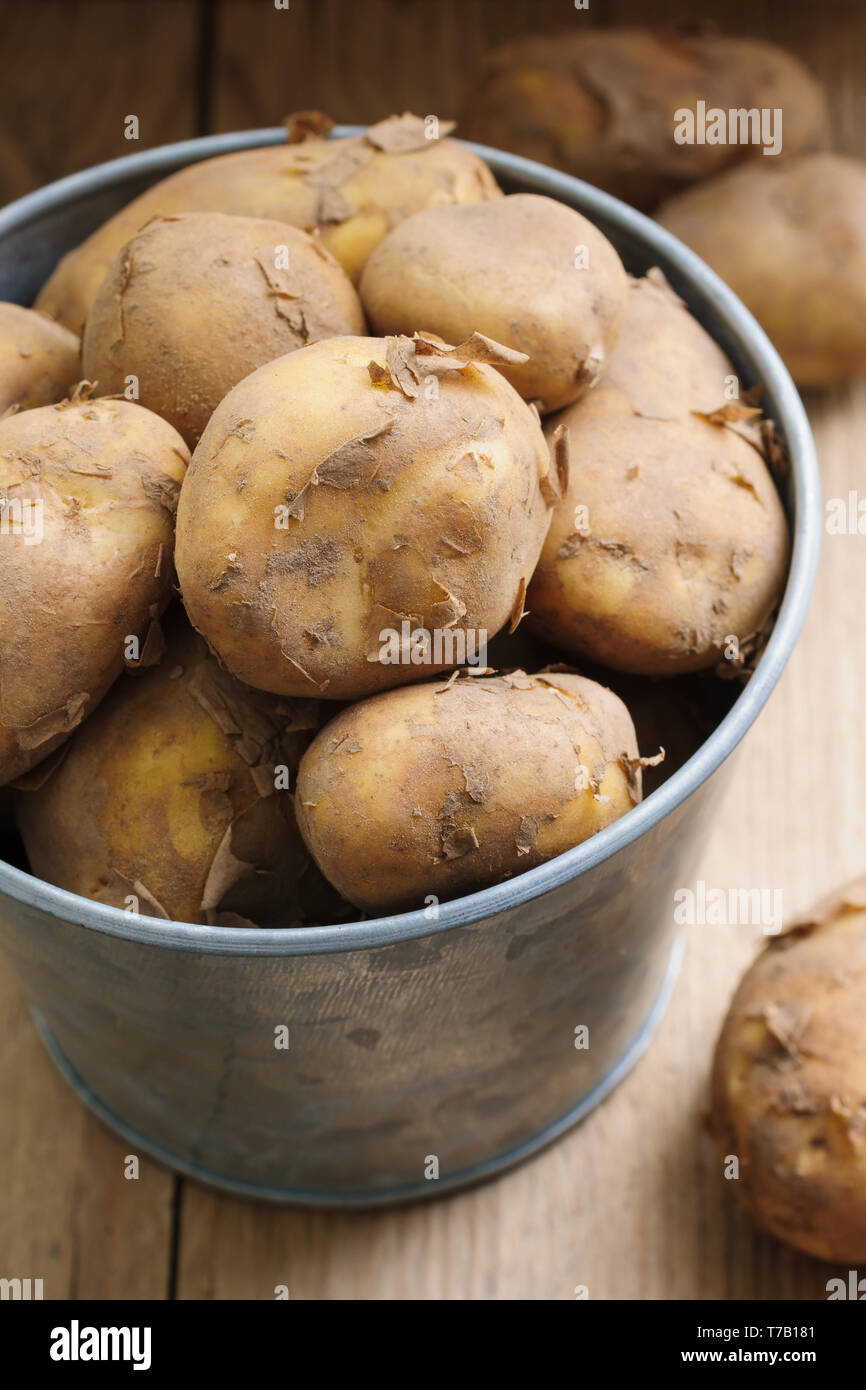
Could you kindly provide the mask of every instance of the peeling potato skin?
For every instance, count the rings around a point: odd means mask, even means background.
[[[181,437],[165,422],[136,404],[114,401],[86,401],[23,411],[0,421],[0,498],[43,502],[44,536],[40,544],[26,545],[20,533],[0,533],[0,786],[21,775],[48,756],[97,704],[124,667],[124,640],[134,633],[143,645],[150,624],[171,597],[174,509],[189,455]]]
[[[490,637],[510,619],[537,560],[550,519],[549,503],[541,491],[551,469],[548,451],[536,416],[493,366],[473,364],[438,377],[438,395],[408,400],[394,385],[373,384],[368,364],[386,362],[387,345],[383,339],[346,337],[322,341],[268,364],[237,386],[217,409],[196,449],[178,510],[177,568],[189,618],[234,675],[260,690],[350,700],[456,664],[413,666],[379,662],[382,630],[400,630],[403,618],[429,629],[485,629]],[[275,508],[290,509],[282,530],[275,525]]]
[[[12,303],[0,302],[0,414],[14,406],[24,410],[58,402],[64,398],[81,377],[79,342],[76,336],[67,329],[41,314]]]
[[[773,939],[746,973],[733,1000],[717,1045],[712,1076],[712,1126],[722,1157],[737,1155],[740,1179],[729,1184],[761,1227],[805,1253],[844,1265],[866,1262],[866,896],[862,880],[817,918]]]
[[[319,226],[323,243],[355,281],[370,253],[396,222],[431,204],[481,200],[502,196],[484,161],[454,140],[431,141],[428,147],[397,154],[379,151],[337,186],[346,205],[335,211],[324,201],[316,177],[348,142],[314,139],[296,145],[265,147],[216,157],[181,169],[135,199],[62,259],[36,299],[36,307],[80,334],[103,278],[120,249],[153,217],[198,211],[212,211],[280,221],[310,231]]]
[[[830,153],[776,162],[769,159],[731,171],[667,201],[657,212],[657,220],[712,266],[752,311],[775,345],[799,386],[822,387],[866,374],[866,163]]]
[[[139,378],[139,403],[171,422],[192,449],[217,405],[237,382],[264,363],[324,337],[364,333],[366,325],[358,296],[342,269],[315,238],[285,223],[214,213],[195,213],[153,220],[125,246],[111,266],[94,301],[83,339],[84,376],[97,384],[99,394],[123,394],[129,373]],[[277,249],[285,246],[289,269],[276,269]]]
[[[64,760],[38,790],[17,793],[17,818],[33,873],[65,889],[124,910],[135,896],[142,914],[195,923],[217,920],[207,906],[215,859],[237,818],[266,801],[275,814],[282,874],[268,873],[260,860],[245,881],[226,887],[227,902],[237,908],[254,892],[253,909],[288,926],[303,916],[302,891],[292,879],[318,878],[296,829],[290,793],[273,791],[274,766],[279,763],[296,772],[301,752],[318,725],[318,706],[312,701],[285,701],[249,690],[219,670],[205,643],[174,615],[167,649],[160,664],[144,674],[122,677],[86,724],[73,736]],[[253,774],[258,769],[272,789],[263,799]]]
[[[461,119],[461,135],[567,171],[645,210],[690,184],[743,161],[770,162],[756,145],[675,144],[673,112],[684,107],[694,110],[697,96],[706,101],[707,108],[783,108],[785,154],[798,154],[827,144],[827,106],[821,86],[790,52],[762,40],[715,35],[691,36],[662,30],[581,28],[580,32],[523,37],[496,50],[475,82]]]
[[[529,355],[528,363],[498,368],[526,400],[536,401],[542,413],[561,408],[578,399],[601,375],[626,315],[627,277],[615,249],[591,222],[566,205],[541,195],[517,194],[484,204],[427,209],[402,223],[374,250],[360,281],[361,296],[373,327],[382,334],[431,332],[457,344],[476,331]],[[577,247],[586,247],[587,268],[575,267]]]
[[[321,731],[302,758],[295,801],[300,831],[322,872],[343,896],[370,913],[422,909],[429,894],[444,900],[488,886],[533,867],[578,844],[627,812],[640,796],[640,773],[631,793],[621,757],[636,758],[637,748],[632,722],[623,703],[606,688],[572,674],[528,676],[521,672],[505,677],[468,677],[446,685],[435,681],[388,692],[344,710]],[[581,764],[586,769],[585,790],[575,790]]]
[[[171,919],[195,922],[205,921],[201,907],[204,885],[215,853],[230,820],[258,798],[249,768],[187,691],[185,679],[170,680],[164,664],[137,678],[124,677],[74,737],[62,764],[39,790],[18,794],[18,821],[33,874],[57,886],[123,910],[140,881]],[[148,915],[163,915],[141,894],[139,910]],[[202,783],[205,778],[224,779],[225,787],[209,791]]]
[[[574,464],[565,494],[555,507],[551,527],[526,597],[532,630],[555,646],[625,672],[659,676],[714,668],[724,659],[726,638],[736,636],[742,646],[768,620],[783,586],[789,557],[788,529],[782,505],[761,454],[747,439],[747,421],[732,428],[699,417],[721,406],[729,362],[666,286],[642,279],[631,286],[629,315],[605,378],[587,397],[545,423],[548,439],[564,424]],[[576,507],[588,509],[588,535],[575,529]]]

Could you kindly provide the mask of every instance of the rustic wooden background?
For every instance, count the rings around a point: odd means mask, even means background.
[[[449,1200],[388,1213],[344,1216],[277,1210],[214,1194],[144,1159],[138,1183],[123,1179],[124,1145],[89,1116],[62,1083],[40,1046],[16,984],[0,970],[0,1275],[44,1277],[46,1298],[267,1299],[283,1283],[295,1299],[569,1299],[582,1283],[592,1299],[823,1298],[832,1268],[793,1254],[757,1232],[735,1209],[701,1122],[712,1043],[734,983],[756,947],[753,931],[694,927],[681,980],[657,1041],[633,1074],[588,1122],[538,1158],[498,1181]],[[275,124],[291,109],[315,105],[348,122],[366,122],[403,108],[452,114],[478,60],[491,44],[521,33],[587,24],[694,19],[695,4],[590,0],[590,13],[576,13],[571,0],[291,0],[289,11],[277,11],[271,0],[20,0],[0,0],[7,77],[0,86],[0,203],[74,169],[129,152],[122,119],[139,115],[142,148],[210,131]],[[866,642],[864,638],[866,538],[827,536],[815,599],[801,643],[769,707],[747,741],[700,874],[710,885],[780,885],[790,914],[831,886],[863,871],[866,858]],[[787,42],[825,80],[832,99],[836,144],[862,154],[866,124],[866,9],[858,2],[703,0],[698,11],[728,29]],[[866,383],[809,398],[827,498],[866,488]]]

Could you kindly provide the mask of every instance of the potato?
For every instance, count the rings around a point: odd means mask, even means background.
[[[430,682],[383,693],[344,710],[322,730],[302,757],[295,803],[300,830],[319,868],[341,894],[368,912],[398,912],[474,891],[531,868],[575,846],[627,812],[640,797],[640,763],[631,719],[623,703],[605,687],[570,673],[515,674],[506,677],[469,677],[448,683]]]
[[[0,423],[0,786],[44,760],[91,711],[129,660],[149,660],[148,628],[171,594],[174,509],[188,458],[186,447],[171,425],[129,401],[80,401],[19,412]]]
[[[773,939],[746,973],[728,1011],[716,1049],[712,1083],[712,1124],[724,1162],[732,1155],[739,1160],[738,1180],[730,1183],[752,1216],[770,1233],[813,1256],[848,1266],[866,1262],[866,881],[860,880],[817,909],[810,918]]]
[[[676,112],[697,109],[697,100],[704,101],[706,110],[782,110],[783,151],[794,155],[820,147],[826,141],[827,109],[821,87],[798,60],[783,49],[762,40],[714,35],[691,36],[634,28],[581,28],[574,32],[523,37],[496,50],[472,86],[461,121],[462,136],[561,168],[645,210],[697,180],[762,154],[760,143],[676,143]]]
[[[567,445],[578,462],[558,504],[526,601],[534,630],[553,645],[623,671],[647,675],[667,675],[714,667],[726,657],[738,662],[753,646],[772,612],[785,579],[789,549],[787,525],[779,498],[755,438],[748,437],[750,408],[724,395],[737,387],[731,364],[656,273],[632,285],[628,316],[605,378],[589,395],[546,423],[546,432],[555,449]]]
[[[78,339],[65,328],[41,314],[12,303],[0,302],[0,415],[13,406],[25,409],[55,403],[66,397],[81,377]]]
[[[819,388],[866,373],[866,163],[838,155],[822,154],[776,164],[770,161],[739,168],[680,195],[660,208],[657,219],[709,263],[753,312],[777,348],[798,385]]]
[[[300,143],[239,151],[187,166],[146,191],[102,225],[84,243],[63,258],[38,296],[35,306],[80,333],[103,278],[120,250],[153,216],[199,211],[212,211],[276,220],[307,230],[319,228],[323,243],[355,281],[370,253],[396,223],[424,207],[440,203],[481,201],[501,196],[497,184],[483,160],[454,140],[427,138],[428,127],[417,117],[393,117],[369,128],[365,134],[341,140],[307,139]]]
[[[216,410],[197,448],[181,494],[177,532],[177,566],[186,612],[229,671],[255,688],[282,694],[352,699],[463,663],[510,618],[515,623],[548,526],[554,486],[547,447],[536,416],[489,362],[501,360],[498,346],[480,338],[452,350],[424,340],[345,337],[320,341],[266,365],[235,387]]]
[[[168,420],[193,448],[217,405],[237,382],[264,363],[317,339],[366,331],[360,301],[346,274],[315,238],[284,223],[213,213],[197,213],[154,219],[122,249],[99,289],[83,337],[84,375],[98,383],[100,394],[123,393],[130,373],[137,378],[140,403]]]
[[[252,691],[223,672],[200,638],[172,614],[168,647],[159,666],[139,676],[122,678],[71,741],[63,761],[38,790],[18,793],[18,819],[32,871],[47,881],[100,902],[152,916],[196,923],[298,925],[311,912],[345,916],[336,894],[320,878],[298,834],[288,782],[296,773],[300,755],[319,723],[317,702],[286,700]]]
[[[593,224],[569,207],[550,198],[519,193],[488,204],[432,208],[415,214],[392,231],[372,254],[361,279],[361,296],[374,329],[383,334],[428,331],[458,343],[477,331],[529,355],[529,362],[501,369],[524,398],[536,401],[542,412],[561,408],[577,399],[601,375],[624,320],[628,280],[615,249]]]

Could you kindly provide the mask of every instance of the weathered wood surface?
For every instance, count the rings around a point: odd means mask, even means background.
[[[287,1284],[293,1299],[569,1299],[581,1283],[595,1299],[822,1298],[832,1270],[760,1236],[736,1210],[701,1122],[713,1040],[733,985],[757,946],[754,930],[692,928],[682,978],[657,1040],[635,1072],[588,1122],[538,1158],[497,1182],[442,1202],[384,1213],[347,1216],[274,1210],[182,1183],[176,1207],[174,1178],[145,1160],[137,1183],[123,1178],[125,1144],[107,1135],[65,1088],[39,1044],[19,992],[4,968],[0,976],[0,1274],[45,1278],[45,1297],[258,1299]],[[288,110],[317,105],[344,121],[367,121],[404,107],[451,114],[480,56],[491,43],[533,29],[645,19],[647,7],[615,0],[578,15],[565,0],[437,0],[292,0],[289,11],[276,11],[267,0],[222,0],[208,17],[193,3],[63,3],[5,3],[0,21],[15,73],[0,89],[0,198],[8,198],[68,171],[127,152],[122,117],[139,114],[143,146],[183,137],[199,130],[275,124]],[[789,914],[827,888],[863,870],[866,841],[863,596],[866,591],[866,538],[827,536],[816,595],[801,643],[769,707],[746,742],[700,874],[709,885],[780,886]],[[729,30],[776,37],[798,50],[829,85],[838,146],[862,154],[866,115],[866,12],[860,6],[732,2],[701,6]],[[828,498],[865,486],[866,384],[809,399]],[[652,22],[694,18],[687,0],[652,7]]]

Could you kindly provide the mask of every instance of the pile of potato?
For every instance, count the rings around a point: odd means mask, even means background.
[[[471,84],[460,128],[465,137],[559,167],[649,212],[711,265],[755,314],[801,387],[823,387],[866,374],[866,163],[827,151],[831,126],[824,90],[798,59],[779,46],[759,39],[670,29],[593,28],[581,23],[562,34],[523,36],[496,50]],[[686,112],[695,118],[694,138],[687,140]]]
[[[0,785],[16,784],[18,822],[33,872],[79,894],[155,917],[220,924],[290,925],[424,907],[514,876],[571,848],[626,813],[642,796],[642,768],[660,756],[641,757],[628,705],[606,685],[560,662],[595,662],[628,680],[712,671],[766,630],[785,580],[790,539],[753,406],[731,399],[732,365],[656,272],[634,281],[603,234],[575,210],[541,195],[502,195],[484,161],[420,119],[404,115],[344,141],[326,139],[316,118],[292,121],[290,143],[203,161],[154,186],[63,259],[31,310],[5,305],[0,314],[0,509]],[[514,660],[509,637],[524,618],[555,660]]]

